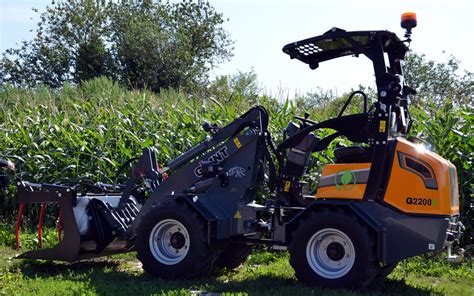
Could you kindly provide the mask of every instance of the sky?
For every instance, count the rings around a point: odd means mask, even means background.
[[[357,0],[353,1],[345,0],[320,1],[310,0],[210,0],[211,5],[228,20],[223,26],[234,41],[234,55],[231,60],[212,70],[211,77],[253,70],[257,75],[260,86],[265,93],[282,98],[313,91],[320,88],[340,94],[360,85],[375,86],[372,66],[369,60],[361,56],[360,58],[347,57],[323,63],[315,70],[310,70],[308,66],[296,60],[292,60],[280,50],[285,44],[322,34],[335,26],[348,31],[357,30],[388,30],[396,33],[399,37],[403,37],[404,30],[400,28],[400,14],[408,11],[417,12],[418,26],[413,31],[411,49],[416,52],[425,54],[430,59],[440,62],[446,62],[450,54],[461,60],[461,68],[474,72],[474,0]],[[29,30],[34,29],[39,18],[30,8],[34,7],[42,11],[52,1],[48,0],[0,0],[0,53],[8,48],[17,46],[23,40],[30,40],[35,34]]]

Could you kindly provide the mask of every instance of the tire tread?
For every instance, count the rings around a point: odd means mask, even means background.
[[[201,276],[211,272],[216,257],[207,244],[205,224],[198,215],[187,207],[175,204],[160,207],[156,207],[144,216],[138,229],[135,244],[138,259],[142,264],[144,270],[152,275],[167,279],[184,278],[192,278]],[[149,239],[149,230],[153,227],[148,224],[156,225],[158,217],[162,216],[165,211],[168,213],[180,213],[176,216],[189,217],[189,221],[195,221],[189,224],[195,229],[187,231],[195,233],[195,242],[191,241],[191,247],[198,247],[199,251],[194,251],[192,261],[185,264],[186,258],[181,262],[171,268],[158,262],[149,251],[148,241]]]

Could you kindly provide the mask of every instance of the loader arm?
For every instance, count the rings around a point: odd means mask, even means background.
[[[157,190],[153,191],[144,204],[139,214],[129,229],[129,236],[134,237],[143,217],[153,208],[174,199],[180,199],[186,202],[200,196],[198,202],[190,202],[190,207],[195,207],[204,219],[214,221],[226,230],[220,232],[223,236],[230,235],[231,231],[236,231],[235,227],[229,224],[229,215],[234,213],[238,200],[253,198],[251,194],[247,193],[247,188],[254,190],[259,187],[257,174],[262,159],[268,158],[268,113],[261,105],[251,109],[238,118],[222,128],[214,127],[210,138],[184,152],[168,164],[164,171],[171,171],[170,177],[161,184]],[[247,172],[245,176],[236,179],[238,186],[233,189],[225,189],[237,185],[227,184],[228,172],[232,167],[244,168]],[[231,191],[225,200],[226,206],[218,206],[214,205],[216,199],[226,191]],[[212,168],[216,173],[200,172],[207,167]],[[208,193],[204,196],[199,195],[204,191]],[[227,229],[232,226],[232,230]]]

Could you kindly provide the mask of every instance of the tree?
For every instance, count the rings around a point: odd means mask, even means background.
[[[60,1],[46,8],[46,12],[42,13],[36,31],[36,37],[31,41],[24,41],[21,47],[16,49],[9,49],[2,55],[0,74],[0,82],[7,82],[22,86],[34,86],[38,84],[43,84],[55,88],[60,87],[65,81],[79,82],[85,78],[90,78],[106,74],[103,60],[99,59],[100,56],[105,57],[104,37],[108,34],[106,23],[107,16],[112,4],[102,4],[96,1]],[[85,65],[94,60],[93,64]],[[100,69],[102,71],[92,75]]]
[[[448,99],[457,104],[462,104],[470,102],[474,102],[474,73],[465,70],[460,72],[460,61],[450,55],[446,63],[436,62],[432,60],[428,60],[424,54],[418,54],[410,51],[405,58],[404,69],[404,77],[408,85],[415,89],[419,93],[413,99],[415,104],[422,104],[425,100],[433,103],[438,107],[443,105]]]
[[[76,83],[100,76],[106,76],[130,87],[140,88],[147,87],[155,91],[161,88],[182,87],[189,88],[207,82],[209,69],[219,63],[231,57],[231,41],[222,27],[224,20],[221,14],[216,12],[209,3],[186,1],[175,3],[162,3],[149,0],[135,1],[67,0],[52,3],[41,16],[34,40],[22,42],[22,47],[5,51],[0,62],[0,82],[6,82],[21,86],[32,86],[43,84],[55,88],[60,87],[65,81]]]
[[[240,96],[244,97],[248,100],[255,99],[259,95],[260,89],[258,83],[257,75],[252,68],[249,72],[244,72],[240,71],[236,74],[232,75],[223,75],[219,76],[210,84],[208,88],[207,95],[215,95],[218,99],[225,98],[231,98],[235,96]]]

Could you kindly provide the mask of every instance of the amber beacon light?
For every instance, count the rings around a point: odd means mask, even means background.
[[[401,15],[401,27],[404,29],[406,29],[405,36],[407,39],[406,41],[410,42],[411,40],[411,30],[417,26],[417,20],[416,13],[412,12],[406,12]]]
[[[406,12],[401,15],[401,27],[405,29],[410,30],[415,27],[417,26],[417,20],[416,13],[412,12]]]

